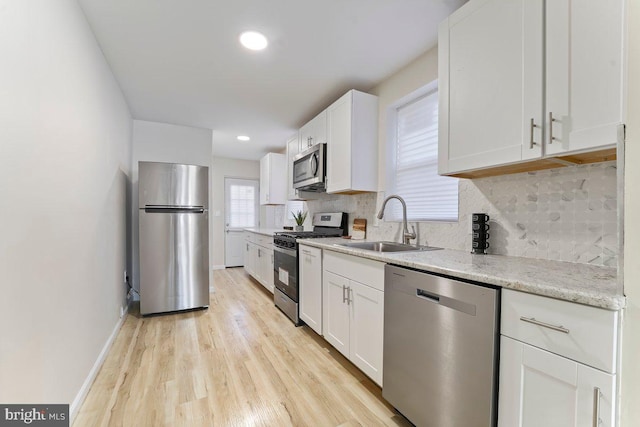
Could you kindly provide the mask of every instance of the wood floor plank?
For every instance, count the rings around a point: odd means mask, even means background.
[[[74,423],[75,427],[94,426],[392,426],[410,426],[382,397],[380,389],[350,362],[308,327],[295,327],[273,304],[273,296],[244,272],[241,268],[214,271],[214,286],[208,309],[160,316],[143,317],[132,307]]]

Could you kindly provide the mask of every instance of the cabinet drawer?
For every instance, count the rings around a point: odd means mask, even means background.
[[[612,373],[616,372],[618,321],[618,312],[607,310],[506,289],[502,290],[501,334],[566,357],[593,367]]]
[[[326,270],[358,282],[366,284],[381,291],[384,291],[384,263],[382,262],[354,256],[330,251],[324,251],[323,268]]]
[[[254,238],[255,234],[253,232],[245,231],[244,233],[244,237],[246,242],[254,242]]]
[[[255,234],[255,243],[256,243],[267,248],[272,248],[273,241],[273,237],[260,234]]]

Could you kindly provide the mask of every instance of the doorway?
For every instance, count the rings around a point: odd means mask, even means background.
[[[225,267],[236,267],[244,265],[244,237],[243,228],[259,227],[259,181],[252,179],[225,178]]]

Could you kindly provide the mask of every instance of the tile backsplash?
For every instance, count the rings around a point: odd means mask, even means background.
[[[409,222],[415,226],[418,234],[418,243],[458,250],[471,250],[471,213],[484,212],[491,216],[489,253],[602,265],[616,267],[618,254],[616,161],[471,180],[460,179],[459,184],[459,222]],[[378,221],[375,216],[384,194],[367,193],[356,195],[322,195],[316,200],[306,201],[309,212],[348,211],[351,226],[354,218],[367,218],[367,239],[400,241],[401,223]]]

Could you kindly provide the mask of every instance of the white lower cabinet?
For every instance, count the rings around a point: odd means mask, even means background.
[[[274,275],[273,271],[274,267],[273,252],[272,248],[257,246],[256,279],[268,290],[273,293],[274,291]]]
[[[317,333],[322,335],[322,249],[299,244],[299,316],[305,323]]]
[[[258,234],[247,231],[245,240],[244,263],[244,270],[264,286],[268,290],[272,293],[274,292],[274,279],[273,275],[274,263],[274,259],[273,250],[271,242],[271,237]]]
[[[383,334],[384,304],[384,292],[354,281],[350,281],[350,296],[349,303],[351,315],[349,328],[350,340],[350,360],[360,369],[378,384],[382,385]]]
[[[325,251],[324,255],[323,284],[323,337],[375,382],[382,386],[383,327],[384,303],[383,281],[384,277],[384,263],[356,257]],[[367,283],[359,282],[374,277]]]
[[[253,276],[255,275],[256,265],[256,259],[257,249],[255,244],[251,240],[251,239],[248,233],[245,239],[244,264],[244,268],[247,273]]]
[[[501,308],[501,334],[498,427],[530,426],[561,427],[612,427],[616,425],[616,370],[619,312],[503,289]]]
[[[350,281],[346,278],[327,271],[325,271],[323,280],[324,290],[324,301],[323,335],[326,340],[345,356],[349,358],[350,352],[350,342],[349,335],[350,323],[349,306],[346,302],[346,292],[349,286]]]
[[[610,427],[615,426],[614,407],[615,403],[615,376],[502,335],[501,341],[499,418],[498,423],[499,427],[531,426],[560,427],[587,426]]]

